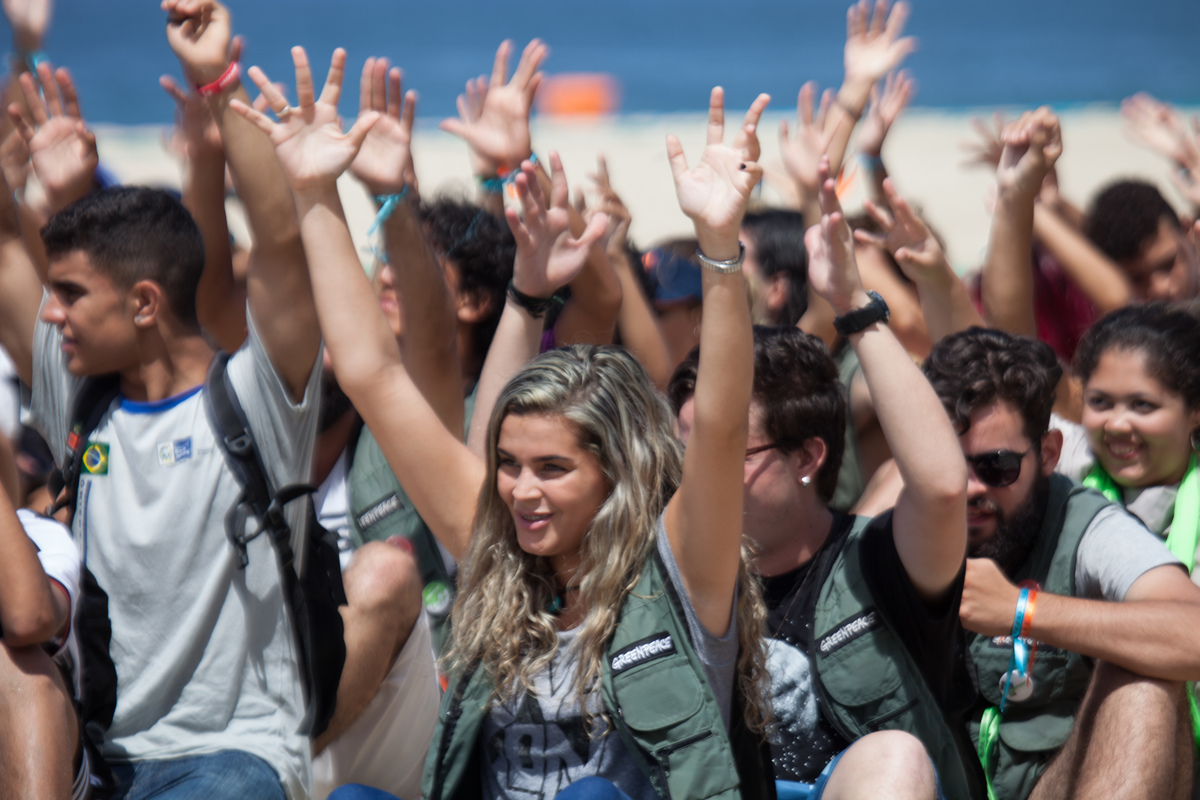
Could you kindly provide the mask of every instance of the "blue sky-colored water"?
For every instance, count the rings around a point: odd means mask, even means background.
[[[624,113],[702,111],[712,84],[725,85],[731,106],[745,106],[759,90],[773,94],[776,108],[794,104],[797,88],[808,78],[827,85],[840,82],[846,3],[833,0],[609,0],[585,3],[557,0],[411,2],[406,0],[246,0],[232,4],[236,29],[247,37],[246,64],[260,64],[272,78],[292,83],[289,47],[297,43],[308,48],[316,70],[336,45],[346,47],[354,75],[368,55],[384,55],[405,69],[407,85],[421,92],[420,114],[426,120],[454,112],[454,99],[467,77],[489,70],[496,44],[507,36],[523,43],[536,34],[552,46],[547,72],[599,71],[614,74],[622,88]],[[1200,104],[1200,1],[1184,0],[1135,3],[1128,0],[915,0],[908,31],[919,39],[921,49],[906,62],[920,84],[916,105],[942,107],[1115,102],[1140,89],[1180,104]],[[154,0],[57,0],[54,25],[45,48],[53,60],[74,70],[86,117],[95,122],[143,124],[169,123],[173,105],[156,83],[160,74],[180,72],[164,37],[164,16]],[[343,97],[343,110],[350,114],[358,102],[355,82]]]

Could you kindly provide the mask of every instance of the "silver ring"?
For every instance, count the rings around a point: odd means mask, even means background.
[[[296,110],[295,107],[289,105],[285,105],[284,108],[275,112],[277,117],[281,120],[284,120],[288,118],[292,112]]]

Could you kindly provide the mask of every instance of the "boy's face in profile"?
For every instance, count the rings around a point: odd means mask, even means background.
[[[1200,291],[1200,265],[1195,248],[1184,233],[1164,219],[1160,218],[1157,232],[1143,243],[1141,251],[1137,257],[1120,262],[1120,266],[1130,280],[1135,296],[1142,301],[1184,302],[1195,298]]]
[[[63,334],[62,346],[69,371],[76,376],[102,374],[121,371],[129,362],[137,360],[137,329],[134,323],[137,307],[131,292],[117,288],[110,279],[94,267],[88,255],[82,251],[76,250],[50,262],[47,273],[50,295],[39,314],[42,320],[57,327]]]

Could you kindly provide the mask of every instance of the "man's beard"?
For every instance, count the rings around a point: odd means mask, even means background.
[[[350,400],[341,389],[335,376],[328,371],[322,373],[320,392],[320,404],[318,420],[318,434],[323,433],[343,418],[348,411],[352,410],[353,406]]]
[[[986,558],[994,560],[1004,573],[1011,577],[1029,556],[1039,535],[1047,506],[1050,488],[1050,477],[1039,474],[1034,484],[1029,498],[1008,517],[982,497],[979,504],[995,512],[997,525],[994,534],[985,541],[969,547],[969,556],[973,558]]]

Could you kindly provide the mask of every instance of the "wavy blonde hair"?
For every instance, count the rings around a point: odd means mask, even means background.
[[[557,590],[550,560],[521,551],[510,509],[497,490],[497,449],[500,426],[507,415],[557,415],[568,421],[576,431],[579,446],[596,457],[611,490],[594,517],[580,547],[579,600],[588,611],[576,639],[578,662],[574,689],[586,725],[592,716],[587,700],[599,683],[606,644],[614,633],[620,608],[639,580],[647,557],[656,545],[656,525],[668,501],[678,487],[682,471],[682,450],[674,435],[672,414],[639,363],[622,348],[578,345],[540,355],[512,379],[498,399],[489,422],[486,479],[480,493],[471,541],[461,570],[459,595],[452,613],[452,642],[447,658],[452,670],[478,664],[487,670],[496,688],[493,701],[533,690],[533,675],[548,667],[559,647],[555,617],[546,610]],[[751,729],[762,730],[768,715],[767,676],[761,631],[765,616],[757,580],[749,575],[743,547],[737,608],[739,631],[738,687]]]

